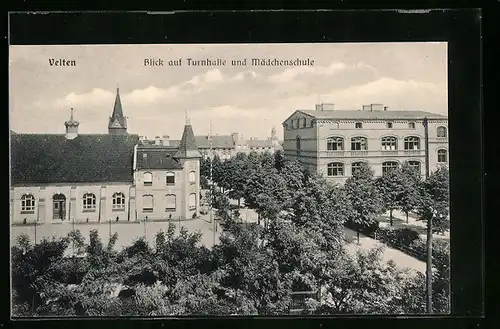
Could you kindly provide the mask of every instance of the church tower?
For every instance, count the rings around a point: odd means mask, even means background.
[[[194,134],[190,121],[186,116],[186,122],[180,143],[177,151],[174,157],[178,159],[182,166],[181,180],[183,185],[181,200],[182,216],[187,219],[191,219],[200,214],[200,160],[202,156],[197,146]]]
[[[113,135],[127,135],[127,123],[126,118],[123,113],[120,96],[119,92],[119,88],[117,88],[116,96],[115,101],[114,107],[112,115],[109,119],[108,130],[108,134]]]

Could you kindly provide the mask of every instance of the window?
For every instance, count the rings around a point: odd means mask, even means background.
[[[83,211],[86,212],[91,212],[95,211],[96,207],[96,199],[95,195],[91,193],[86,193],[88,194],[84,194],[83,199]]]
[[[152,186],[152,182],[153,178],[151,173],[147,172],[145,172],[143,178],[144,182],[144,186]]]
[[[420,138],[418,137],[412,136],[410,137],[406,137],[404,140],[404,149],[407,150],[419,150],[420,148]]]
[[[196,210],[196,195],[195,193],[191,193],[189,196],[189,208],[190,212],[192,210]]]
[[[415,122],[409,122],[408,126],[409,126],[410,129],[415,129]]]
[[[360,150],[367,150],[367,139],[364,137],[355,137],[351,138],[351,150],[355,151]]]
[[[363,162],[355,162],[351,164],[351,173],[353,174],[358,171],[360,170],[363,165]]]
[[[330,151],[339,151],[343,150],[343,138],[339,137],[332,137],[327,139],[327,150]]]
[[[143,195],[143,212],[153,212],[154,201],[152,195]]]
[[[393,123],[391,122],[387,122],[386,124],[386,128],[391,129],[393,128]]]
[[[189,180],[190,184],[195,184],[196,182],[196,173],[195,171],[191,171],[189,174]]]
[[[300,136],[297,136],[296,139],[296,148],[298,152],[301,148],[301,140]]]
[[[447,154],[447,150],[441,149],[437,151],[438,157],[438,163],[445,163],[449,162],[447,160],[448,157]]]
[[[125,210],[125,195],[122,193],[118,192],[113,194],[112,203],[112,210],[115,211],[121,211]]]
[[[415,170],[419,173],[421,172],[420,166],[420,162],[418,161],[409,161],[408,163],[409,167]]]
[[[34,213],[35,209],[35,199],[33,195],[29,194],[26,194],[21,197],[21,212],[24,213]]]
[[[344,164],[340,163],[329,163],[327,167],[327,175],[330,176],[343,176],[344,174]]]
[[[390,161],[382,163],[382,172],[385,173],[389,171],[397,168],[398,167],[398,163],[393,161]]]
[[[382,140],[382,150],[397,150],[397,139],[398,138],[389,136],[390,137],[383,137]]]
[[[302,120],[302,128],[306,128],[307,120],[308,119],[304,118]]]
[[[362,129],[362,123],[360,122],[356,122],[355,124],[355,128],[358,129]]]
[[[448,137],[447,136],[447,132],[446,127],[441,126],[437,128],[437,137],[442,138]]]
[[[168,212],[177,210],[176,209],[176,196],[173,194],[169,194],[167,195],[166,196],[166,209],[164,209]]]
[[[166,175],[166,185],[169,186],[175,185],[175,173],[171,172],[168,172]]]

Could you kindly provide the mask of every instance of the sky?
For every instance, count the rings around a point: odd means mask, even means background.
[[[17,133],[65,133],[64,121],[69,119],[70,108],[74,108],[75,119],[80,122],[79,133],[107,133],[108,120],[113,108],[117,87],[119,86],[124,114],[128,117],[128,132],[148,137],[168,135],[173,139],[180,139],[187,112],[196,135],[208,135],[211,125],[213,134],[225,135],[236,131],[246,137],[268,138],[274,126],[280,139],[283,135],[282,122],[297,109],[314,109],[317,103],[334,103],[337,110],[358,110],[363,104],[382,103],[390,109],[407,110],[419,110],[448,115],[447,77],[447,43],[323,43],[319,44],[269,44],[115,45],[29,46],[9,46],[10,76],[10,128]],[[314,60],[314,66],[277,67],[249,65],[252,58],[291,60],[299,58]],[[186,58],[199,59],[225,59],[228,66],[186,66]],[[57,67],[48,65],[50,58],[76,60],[76,67]],[[143,66],[146,58],[163,59],[164,67]],[[231,60],[245,59],[247,66],[231,66]],[[182,66],[169,66],[167,61],[180,59],[184,62]]]

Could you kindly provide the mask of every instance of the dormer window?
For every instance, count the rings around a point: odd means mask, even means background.
[[[166,174],[166,184],[167,186],[171,186],[175,185],[175,174],[172,172],[170,172]]]
[[[355,124],[355,128],[358,129],[362,129],[362,123],[360,122],[356,122]]]

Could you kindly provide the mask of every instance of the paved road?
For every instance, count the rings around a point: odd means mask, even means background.
[[[413,271],[417,271],[425,274],[426,265],[425,263],[404,253],[396,249],[391,248],[375,239],[366,236],[362,234],[358,235],[360,236],[359,246],[357,243],[356,232],[348,228],[344,228],[344,233],[348,241],[353,241],[346,244],[346,249],[354,253],[354,252],[360,248],[367,250],[380,246],[384,247],[384,250],[382,258],[385,261],[393,260],[398,267],[402,269],[407,268]]]
[[[104,244],[107,244],[110,234],[118,233],[118,239],[116,245],[118,249],[128,245],[133,241],[139,238],[146,236],[149,243],[154,244],[154,240],[157,232],[161,230],[166,231],[170,222],[147,222],[145,226],[142,221],[141,223],[125,223],[106,225],[108,224],[76,224],[74,228],[80,230],[83,235],[87,240],[91,229],[97,229]],[[189,232],[202,231],[201,243],[208,247],[213,247],[214,241],[218,243],[221,230],[220,226],[215,229],[214,221],[210,222],[210,216],[206,215],[198,219],[178,222],[172,221],[176,229],[176,234],[178,234],[180,227],[185,227]],[[399,251],[385,246],[383,257],[384,261],[392,260],[401,268],[407,267],[414,270],[424,272],[426,264]],[[44,224],[36,228],[36,238],[39,242],[43,237],[51,239],[54,236],[67,236],[68,233],[73,230],[73,225],[69,223],[63,223],[61,224]],[[356,233],[348,228],[344,230],[347,240],[354,240],[354,242],[348,243],[346,247],[353,252],[359,248],[367,250],[379,245],[386,246],[378,241],[360,234],[360,244],[355,243]],[[17,236],[26,232],[32,241],[35,239],[35,226],[13,226],[11,229],[11,240],[13,244]],[[245,222],[257,222],[257,214],[252,209],[241,209],[241,216]]]

